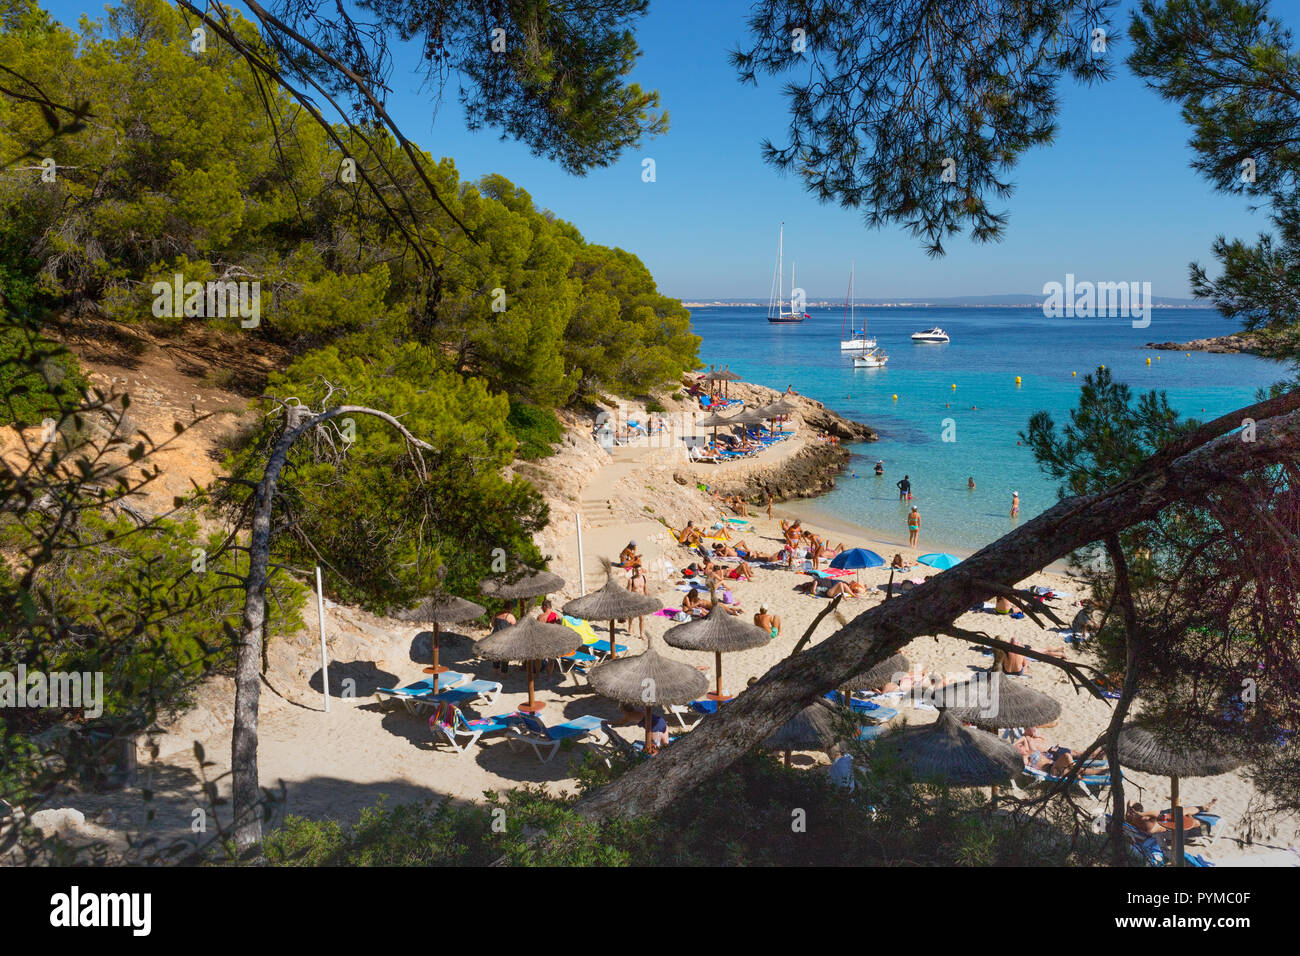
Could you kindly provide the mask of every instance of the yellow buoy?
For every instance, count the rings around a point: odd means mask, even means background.
[[[1072,371],[1072,377],[1077,377],[1077,371]]]
[[[951,388],[954,390],[956,389],[956,383],[952,384]]]
[[[1016,386],[1020,386],[1022,382],[1022,380],[1020,376],[1016,376],[1015,381]]]
[[[1186,357],[1190,357],[1190,352],[1186,352],[1188,353],[1185,353]]]
[[[1149,356],[1146,360],[1146,365],[1149,366],[1151,365],[1151,359]]]
[[[892,399],[897,402],[898,398],[897,394],[893,394]]]

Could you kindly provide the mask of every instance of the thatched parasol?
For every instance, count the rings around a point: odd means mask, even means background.
[[[665,643],[679,649],[714,652],[716,667],[716,691],[709,697],[719,701],[727,699],[722,687],[722,653],[751,649],[767,645],[770,640],[770,633],[727,612],[724,606],[716,602],[707,616],[669,628],[664,635]]]
[[[911,663],[903,654],[897,653],[864,672],[850,679],[840,686],[840,690],[846,694],[861,690],[873,691],[892,681],[896,675],[910,673]]]
[[[533,662],[565,655],[574,650],[578,640],[572,629],[562,625],[542,622],[527,614],[515,624],[502,629],[477,642],[476,649],[479,656],[489,660],[500,661],[523,660],[526,664],[528,687],[528,703],[518,708],[534,714],[543,708],[544,704],[535,700]]]
[[[432,666],[424,671],[434,675],[434,693],[438,692],[439,675],[449,669],[439,664],[439,625],[443,623],[460,623],[478,618],[485,613],[485,609],[477,604],[452,595],[436,595],[427,598],[414,607],[397,612],[394,616],[398,620],[432,624],[433,628],[432,645]]]
[[[1026,686],[1021,681],[1006,679],[999,673],[993,673],[990,688],[978,687],[971,682],[947,687],[936,693],[935,706],[946,707],[949,703],[958,704],[949,709],[949,714],[960,722],[972,724],[986,730],[1009,728],[1037,727],[1055,720],[1061,715],[1061,704],[1050,696]],[[989,697],[989,707],[974,702]],[[963,687],[971,692],[962,694]]]
[[[1023,759],[1012,746],[991,733],[965,728],[945,710],[934,724],[918,727],[908,727],[899,732],[881,739],[877,746],[878,752],[894,755],[920,779],[939,779],[952,786],[965,787],[995,786],[1006,781],[1023,770]]]
[[[784,763],[789,767],[791,750],[828,750],[836,741],[837,729],[835,708],[826,700],[819,698],[801,711],[764,741],[763,747],[770,750],[784,751]]]
[[[655,704],[666,706],[685,703],[697,698],[708,686],[707,678],[695,668],[682,662],[662,657],[653,648],[652,641],[648,640],[646,652],[616,660],[611,659],[594,666],[589,675],[590,686],[598,693],[619,703],[636,704],[645,708],[646,746],[648,753],[651,749],[652,710]]]
[[[545,571],[530,571],[523,576],[513,581],[488,578],[480,582],[480,594],[504,601],[518,601],[518,618],[522,619],[525,612],[525,603],[528,599],[553,593],[563,587],[565,583],[564,579],[558,575]]]
[[[657,598],[632,591],[617,581],[610,567],[606,584],[598,590],[571,600],[563,606],[563,614],[591,621],[609,621],[609,648],[611,657],[615,656],[614,626],[616,620],[625,620],[653,613],[661,609],[662,604]]]
[[[1174,818],[1174,866],[1183,866],[1184,818],[1179,800],[1179,777],[1215,776],[1232,771],[1244,762],[1235,756],[1204,750],[1190,743],[1174,742],[1151,728],[1131,721],[1122,727],[1118,739],[1118,756],[1121,765],[1136,770],[1169,777],[1171,785],[1171,812]]]
[[[698,427],[713,428],[713,439],[716,444],[717,436],[717,428],[723,426],[731,424],[734,418],[722,415],[720,412],[714,412],[695,423]]]

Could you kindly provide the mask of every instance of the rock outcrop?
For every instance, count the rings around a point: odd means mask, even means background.
[[[1263,343],[1259,337],[1250,333],[1235,333],[1230,335],[1192,340],[1185,343],[1168,342],[1160,343],[1147,343],[1145,347],[1156,350],[1195,351],[1210,353],[1239,353],[1258,354],[1263,351]]]

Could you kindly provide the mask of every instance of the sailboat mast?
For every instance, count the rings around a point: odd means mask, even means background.
[[[778,287],[777,316],[779,317],[782,313],[784,301],[783,282],[783,228],[784,224],[782,221],[779,234],[778,257]]]

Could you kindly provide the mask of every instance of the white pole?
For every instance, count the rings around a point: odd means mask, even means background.
[[[316,579],[322,662],[322,677],[325,712],[330,712],[328,673],[327,656],[325,634],[325,621],[323,599],[323,591],[321,571],[320,567],[316,566]]]
[[[580,512],[575,510],[575,520],[577,540],[578,562],[578,566],[580,578],[580,583],[579,594],[586,593],[585,576],[585,566],[583,552],[583,544]]]

